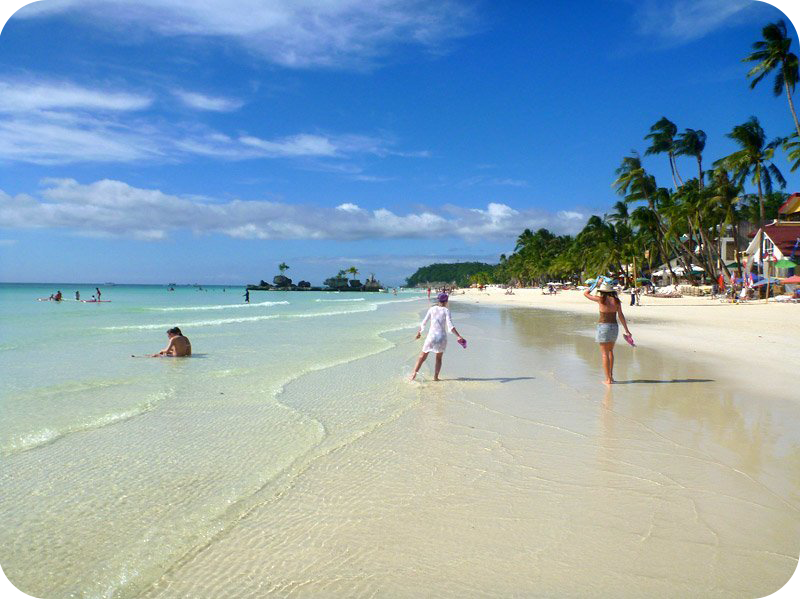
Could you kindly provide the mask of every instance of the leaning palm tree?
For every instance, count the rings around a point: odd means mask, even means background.
[[[675,188],[682,184],[675,160],[675,136],[677,132],[677,126],[664,116],[650,128],[651,133],[644,137],[651,140],[651,146],[645,151],[645,155],[668,153],[670,167]]]
[[[715,162],[715,166],[720,166],[734,173],[733,182],[741,184],[750,175],[752,184],[756,185],[758,193],[759,209],[759,248],[763,248],[763,228],[765,223],[764,192],[768,194],[772,193],[773,179],[782,187],[786,186],[786,181],[780,171],[772,161],[775,148],[783,141],[779,137],[767,143],[764,131],[756,117],[752,116],[746,123],[734,127],[732,132],[726,135],[740,145],[741,149]]]
[[[687,128],[684,132],[680,134],[675,142],[674,156],[683,155],[696,157],[698,165],[699,181],[700,188],[704,187],[704,176],[702,166],[702,155],[706,142],[706,134],[701,130],[695,130]]]
[[[787,34],[786,24],[782,19],[774,23],[770,23],[762,29],[763,40],[759,40],[752,45],[754,52],[741,60],[745,62],[758,62],[746,75],[753,78],[750,84],[751,89],[775,69],[777,70],[773,86],[773,92],[776,97],[785,91],[798,136],[800,136],[800,124],[793,104],[792,93],[800,77],[798,70],[798,57],[790,51],[791,39]]]

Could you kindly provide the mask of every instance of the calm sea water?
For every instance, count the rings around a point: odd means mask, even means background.
[[[90,299],[95,285],[1,284],[0,289],[0,419],[2,566],[11,581],[30,594],[49,596],[111,596],[133,594],[181,557],[184,550],[203,543],[248,509],[248,502],[271,482],[302,464],[303,457],[333,436],[353,436],[396,408],[402,398],[382,398],[350,407],[346,425],[336,431],[307,412],[281,403],[282,386],[302,375],[380,352],[392,346],[392,337],[408,337],[428,301],[416,291],[393,294],[252,292],[250,304],[243,304],[243,288],[177,287],[171,293],[165,286],[102,286],[102,305],[74,301],[74,291]],[[178,325],[193,343],[193,358],[135,358],[131,356],[157,352],[167,344],[166,329]],[[324,388],[311,401],[323,407],[327,397],[341,398],[358,390],[359,382],[343,378]],[[61,289],[64,302],[36,301]]]

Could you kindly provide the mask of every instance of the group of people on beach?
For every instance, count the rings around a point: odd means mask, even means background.
[[[624,327],[626,340],[633,346],[632,336],[622,310],[622,304],[611,282],[601,278],[596,285],[597,294],[592,294],[593,288],[584,291],[584,297],[598,304],[599,316],[595,339],[600,347],[605,379],[604,384],[613,384],[614,347],[619,334],[619,322]],[[426,327],[430,322],[430,327],[410,378],[411,382],[415,380],[419,370],[431,352],[435,354],[434,374],[433,381],[439,381],[444,352],[447,346],[447,332],[455,334],[459,344],[466,348],[467,342],[456,329],[448,305],[450,296],[443,291],[436,296],[437,304],[429,308],[419,326],[415,339],[420,339]],[[166,347],[157,353],[149,356],[156,357],[166,356],[175,357],[192,356],[191,343],[178,326],[167,330],[168,342]]]
[[[611,281],[606,278],[598,278],[597,286],[584,291],[584,297],[598,304],[599,320],[596,331],[595,340],[600,346],[603,368],[605,377],[604,383],[608,385],[613,384],[614,347],[619,335],[619,323],[623,325],[625,339],[629,344],[634,345],[632,336],[622,310],[622,304]],[[449,297],[447,293],[442,292],[437,295],[437,304],[429,308],[419,327],[415,339],[419,339],[430,321],[430,328],[409,380],[415,380],[418,372],[430,352],[435,353],[434,381],[438,381],[442,365],[443,354],[447,345],[447,333],[451,332],[457,336],[459,344],[466,348],[466,341],[455,328],[448,305]],[[596,288],[597,294],[592,293]]]

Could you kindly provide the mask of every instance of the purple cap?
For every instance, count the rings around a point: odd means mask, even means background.
[[[440,293],[437,297],[438,302],[442,303],[447,302],[449,297],[448,296],[446,293]]]

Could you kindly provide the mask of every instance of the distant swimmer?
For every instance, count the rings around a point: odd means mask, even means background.
[[[63,297],[62,294],[62,293],[59,289],[53,298],[53,300],[57,301],[61,301]]]
[[[167,346],[156,354],[151,355],[152,357],[167,356],[183,357],[184,356],[191,356],[192,353],[191,344],[188,338],[182,334],[181,330],[177,327],[173,327],[167,331],[169,342]]]
[[[246,290],[245,295],[244,293],[245,302],[248,303],[250,302],[250,297],[249,290]]]
[[[75,299],[76,301],[80,301],[80,293],[81,292],[77,291],[75,293]]]

